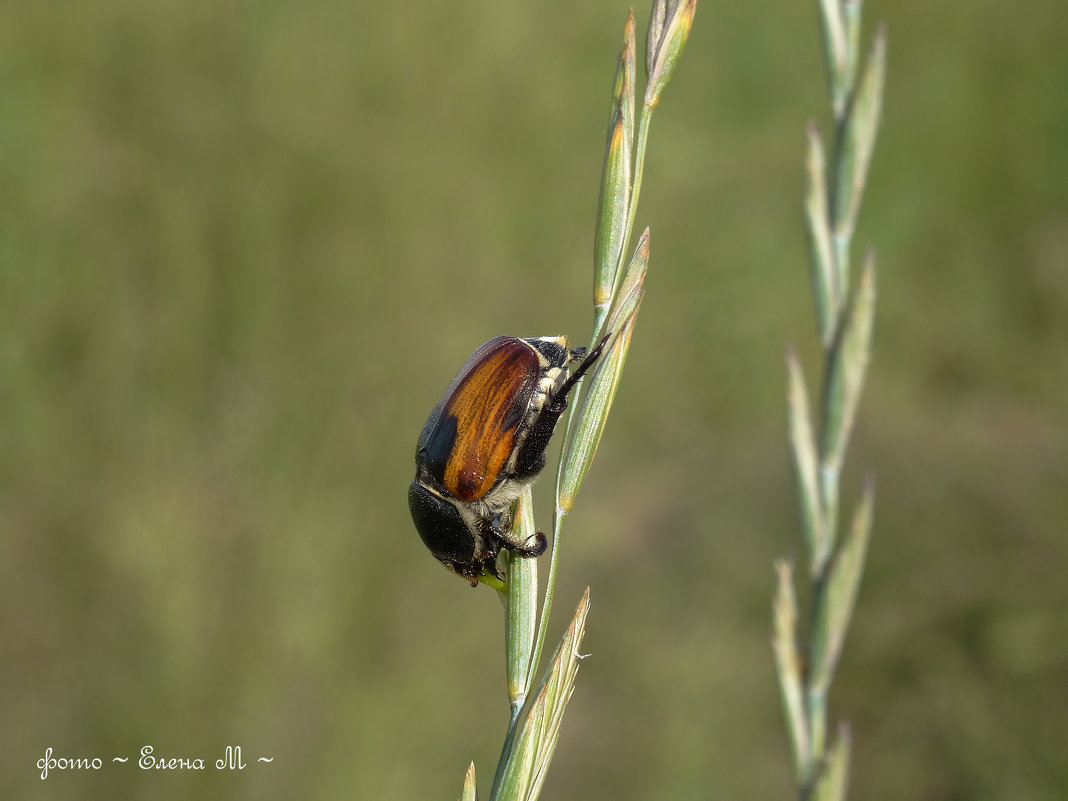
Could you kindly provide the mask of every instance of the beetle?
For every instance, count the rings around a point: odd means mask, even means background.
[[[476,585],[484,570],[502,579],[496,567],[497,554],[503,547],[530,558],[542,554],[548,545],[545,535],[539,532],[531,540],[520,540],[511,532],[513,507],[523,488],[534,480],[545,465],[545,451],[574,386],[601,355],[607,335],[587,355],[585,347],[569,351],[566,336],[527,338],[497,336],[479,347],[464,364],[430,414],[420,434],[415,455],[416,474],[409,486],[408,500],[413,522],[427,548],[450,570]],[[581,359],[576,369],[569,374],[568,365]]]

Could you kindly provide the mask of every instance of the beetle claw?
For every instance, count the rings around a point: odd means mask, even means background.
[[[505,577],[498,567],[496,552],[486,558],[482,565],[483,570],[499,580],[504,581]]]
[[[528,554],[532,556],[538,556],[545,552],[548,543],[546,535],[540,531],[535,533],[536,543],[533,549]]]

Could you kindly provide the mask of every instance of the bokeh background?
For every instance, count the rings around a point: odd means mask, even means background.
[[[473,758],[485,797],[506,722],[501,604],[490,589],[471,590],[431,559],[413,530],[404,501],[415,439],[429,409],[468,353],[493,335],[589,334],[592,234],[610,86],[626,3],[428,2],[98,0],[0,4],[0,798],[453,799]],[[941,3],[869,2],[866,28],[885,18],[890,35],[887,105],[856,245],[879,249],[879,302],[873,366],[845,476],[845,498],[854,499],[867,470],[877,477],[876,524],[858,608],[832,694],[832,718],[850,720],[855,734],[853,798],[1048,800],[1068,796],[1068,536],[1068,52],[1061,41],[1068,16],[1061,1]],[[638,226],[652,226],[652,271],[630,358],[598,460],[571,519],[551,635],[555,639],[586,584],[593,598],[584,663],[544,797],[607,799],[791,798],[793,792],[769,640],[774,559],[801,556],[785,435],[783,350],[795,342],[814,384],[818,365],[800,213],[805,122],[828,122],[815,1],[747,4],[702,0],[686,56],[654,120]],[[144,744],[161,756],[214,759],[236,744],[254,765],[243,772],[141,772],[134,763]],[[103,757],[102,771],[39,776],[34,764],[50,746],[57,755]]]

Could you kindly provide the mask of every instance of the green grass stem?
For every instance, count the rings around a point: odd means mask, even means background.
[[[602,355],[588,377],[574,389],[562,436],[563,447],[556,478],[551,547],[544,597],[539,612],[536,560],[507,555],[508,586],[495,583],[505,607],[505,646],[509,707],[509,721],[489,797],[490,801],[534,801],[539,795],[558,740],[563,714],[574,688],[580,659],[579,650],[589,606],[588,587],[535,693],[530,695],[531,682],[539,665],[555,593],[564,524],[593,461],[621,376],[642,298],[649,257],[649,230],[645,229],[632,253],[629,248],[638,201],[651,116],[675,69],[691,28],[697,0],[656,0],[647,51],[648,81],[635,135],[635,111],[637,106],[635,25],[632,11],[626,21],[616,72],[594,238],[594,320],[589,347],[604,341]],[[524,539],[535,533],[529,487],[518,501],[515,519]],[[473,767],[466,776],[465,795],[473,781]]]
[[[815,426],[800,362],[792,348],[787,353],[789,435],[811,591],[809,609],[803,613],[798,606],[791,565],[777,564],[778,582],[773,614],[773,646],[799,797],[842,801],[846,794],[851,735],[843,724],[833,745],[827,746],[827,698],[855,605],[871,531],[874,500],[873,481],[868,480],[845,536],[838,537],[841,472],[870,360],[876,298],[875,253],[869,250],[855,288],[851,288],[850,249],[881,117],[886,57],[886,29],[879,25],[863,69],[858,72],[861,3],[854,0],[820,0],[819,7],[835,137],[829,164],[816,125],[809,125],[804,206],[817,331],[822,345],[823,379]],[[803,617],[809,623],[805,632],[798,623]]]

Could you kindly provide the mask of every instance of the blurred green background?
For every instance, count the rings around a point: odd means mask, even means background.
[[[487,587],[472,591],[430,558],[413,530],[404,501],[416,437],[430,407],[469,352],[495,334],[588,336],[592,232],[610,87],[626,3],[422,2],[100,0],[2,4],[0,19],[0,798],[456,799],[468,761],[475,760],[485,798],[506,722],[501,603]],[[885,18],[891,39],[885,115],[856,246],[877,246],[880,266],[875,356],[844,484],[850,506],[868,469],[878,478],[876,520],[867,573],[832,697],[832,719],[848,718],[855,732],[853,798],[1060,800],[1068,795],[1068,580],[1068,55],[1063,2],[869,3],[866,28]],[[799,205],[806,120],[827,120],[815,1],[743,4],[702,0],[686,56],[654,120],[638,226],[652,226],[652,271],[627,370],[598,460],[571,519],[550,638],[556,638],[585,585],[593,587],[587,652],[544,797],[607,799],[792,798],[793,792],[769,640],[773,559],[801,556],[785,439],[783,348],[798,344],[812,385],[818,365]],[[143,744],[162,756],[216,759],[229,743],[276,761],[241,772],[142,772],[134,764]],[[100,772],[39,775],[34,765],[50,746],[57,755],[104,757]]]

